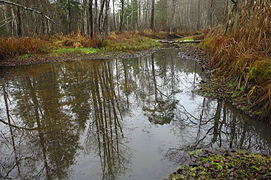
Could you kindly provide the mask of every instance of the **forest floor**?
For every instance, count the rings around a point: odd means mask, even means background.
[[[217,151],[201,150],[197,150],[189,153],[191,161],[188,165],[183,165],[179,167],[176,171],[169,175],[168,180],[196,179],[264,179],[271,179],[271,157],[266,155],[253,153],[248,153],[244,151],[233,151],[235,150],[227,151]]]

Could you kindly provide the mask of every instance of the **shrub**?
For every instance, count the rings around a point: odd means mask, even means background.
[[[48,51],[48,44],[46,41],[36,38],[0,38],[0,60],[7,59],[5,58],[10,58],[25,54],[42,53],[44,53]]]

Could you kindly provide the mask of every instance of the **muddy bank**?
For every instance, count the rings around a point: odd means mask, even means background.
[[[11,67],[24,65],[43,64],[41,63],[60,62],[75,61],[86,60],[95,60],[100,59],[98,60],[114,59],[121,58],[119,59],[131,58],[135,58],[140,57],[149,56],[157,51],[162,48],[153,48],[155,49],[146,50],[131,52],[119,52],[121,51],[115,52],[100,52],[91,54],[73,53],[65,53],[58,56],[44,55],[33,55],[30,57],[22,59],[17,58],[9,59],[4,60],[0,62],[0,66],[5,67]]]
[[[210,64],[211,57],[207,53],[205,49],[192,46],[183,46],[185,47],[180,47],[180,51],[179,56],[183,58],[192,59],[200,63],[202,68],[206,73],[207,78],[201,81],[199,89],[195,92],[203,96],[216,99],[221,99],[227,102],[232,104],[236,109],[241,110],[245,114],[254,119],[261,121],[270,126],[270,121],[269,116],[264,113],[261,109],[257,108],[251,107],[248,96],[248,92],[240,85],[230,81],[223,78],[218,77],[214,74],[215,70]]]

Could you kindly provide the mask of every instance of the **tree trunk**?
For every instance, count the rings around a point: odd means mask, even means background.
[[[123,30],[123,26],[124,14],[124,0],[121,0],[121,10],[120,21],[120,25],[119,29],[122,33]]]
[[[19,7],[17,7],[17,36],[21,37],[22,35],[22,22],[21,15],[21,11]]]
[[[109,31],[109,20],[108,15],[109,17],[109,12],[110,0],[106,0],[106,8],[104,22],[104,27],[103,28],[105,32],[105,35],[107,35]]]
[[[213,21],[214,17],[213,19],[214,14],[213,16],[214,8],[214,2],[215,4],[214,0],[210,0],[210,4],[209,8],[210,6],[209,13],[209,27],[212,27],[214,24],[214,19]]]
[[[155,0],[152,0],[152,4],[151,13],[151,28],[154,32],[155,28],[154,16],[155,14],[154,15],[155,9]]]
[[[90,21],[89,19],[90,25],[90,34],[93,39],[94,33],[94,29],[93,14],[93,0],[89,0],[89,11]]]
[[[176,8],[176,0],[172,0],[172,7],[171,11],[172,9],[172,14],[171,18],[170,22],[171,20],[170,27],[170,32],[172,32],[172,29],[174,24],[174,20]]]
[[[98,0],[95,0],[95,16],[94,20],[95,28],[94,32],[98,32],[98,24],[97,26],[98,22]]]
[[[98,29],[100,33],[102,30],[102,25],[101,27],[102,23],[102,21],[101,23],[102,19],[103,13],[105,5],[106,0],[102,0],[101,5],[101,9],[99,14],[98,25]]]
[[[68,10],[67,14],[68,26],[68,34],[71,33],[71,7],[70,0],[67,0],[67,6],[68,4],[67,10]]]
[[[12,36],[16,36],[17,30],[17,19],[16,21],[14,10],[12,6],[11,8],[11,12],[13,19],[11,25],[11,32]]]
[[[115,0],[112,0],[113,8],[113,30],[116,30],[116,23],[115,10]]]
[[[225,30],[225,34],[229,34],[234,33],[234,27],[236,27],[238,19],[238,7],[239,1],[237,0],[236,1],[228,0],[231,2],[228,2],[228,7],[227,24]]]
[[[88,3],[87,5],[88,1],[86,0],[84,0],[83,3],[83,19],[82,17],[83,21],[83,31],[85,35],[90,33],[89,27],[88,24],[88,11],[87,7]]]
[[[201,29],[200,28],[201,22],[201,17],[200,19],[201,15],[201,11],[200,6],[201,8],[200,3],[201,1],[198,0],[198,4],[197,11],[198,9],[197,15],[198,13],[197,22],[197,30]]]

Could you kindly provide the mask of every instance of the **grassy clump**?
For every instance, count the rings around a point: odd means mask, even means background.
[[[239,152],[231,151],[233,152],[214,153],[203,151],[204,152],[197,156],[195,164],[191,165],[186,165],[179,167],[177,171],[171,174],[168,179],[170,180],[193,179],[271,179],[271,157],[266,156],[261,154],[248,153],[244,152]]]
[[[161,44],[156,41],[150,38],[142,36],[138,34],[126,33],[121,34],[111,33],[106,39],[104,42],[105,47],[103,47],[107,50],[112,51],[133,51],[149,49],[155,47],[159,46]]]
[[[66,53],[79,52],[88,54],[92,53],[97,52],[101,49],[109,51],[132,51],[148,49],[159,45],[159,43],[152,39],[141,35],[137,32],[121,32],[123,33],[112,32],[107,36],[103,37],[97,36],[91,39],[89,37],[80,35],[81,34],[75,35],[61,36],[53,36],[50,40],[52,43],[53,47],[59,47],[52,52],[61,53]]]
[[[201,44],[201,46],[207,48],[212,56],[212,60],[208,63],[215,69],[215,75],[218,79],[237,84],[236,88],[246,87],[245,88],[246,99],[251,111],[256,111],[260,109],[263,110],[259,117],[271,124],[270,120],[268,120],[271,112],[271,43],[271,21],[267,21],[270,17],[271,7],[262,1],[258,1],[253,4],[254,8],[250,8],[253,13],[249,11],[242,11],[238,18],[238,23],[233,32],[226,34],[223,28],[219,27],[212,30]]]

